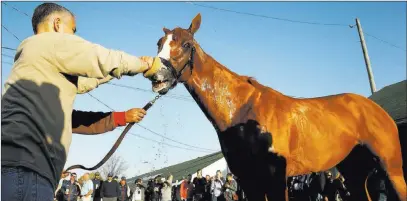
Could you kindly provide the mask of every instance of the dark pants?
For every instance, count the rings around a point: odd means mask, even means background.
[[[2,166],[1,173],[1,200],[4,201],[53,201],[54,195],[53,188],[50,181],[34,172],[28,169],[21,167],[8,167]]]
[[[93,201],[101,201],[101,198],[99,197],[95,197],[94,196]]]
[[[197,201],[203,201],[203,195],[201,194],[195,194],[194,197],[194,199],[192,200]]]

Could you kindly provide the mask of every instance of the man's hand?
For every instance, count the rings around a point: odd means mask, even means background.
[[[146,71],[150,69],[152,66],[154,58],[149,56],[142,56],[140,57],[139,58],[139,59],[147,63],[148,69],[147,67]]]
[[[125,112],[125,117],[126,123],[133,123],[133,122],[137,123],[141,121],[144,117],[146,115],[146,111],[144,109],[138,108],[134,108]]]

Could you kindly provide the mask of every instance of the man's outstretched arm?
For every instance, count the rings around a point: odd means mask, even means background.
[[[134,108],[124,112],[95,112],[85,111],[73,110],[72,115],[72,133],[81,134],[100,134],[108,132],[113,130],[119,126],[124,126],[128,123],[137,122],[141,121],[146,113],[143,109]]]
[[[57,33],[50,33],[46,39],[48,43],[53,43],[53,57],[49,59],[53,61],[58,72],[74,76],[80,76],[84,77],[102,79],[109,75],[118,78],[124,75],[128,75],[132,76],[146,71],[150,68],[148,62],[145,60],[153,60],[149,57],[142,58],[134,56],[118,50],[109,49],[97,44],[88,41],[78,36],[69,34]]]

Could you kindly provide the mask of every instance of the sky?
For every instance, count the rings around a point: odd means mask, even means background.
[[[178,26],[188,28],[194,16],[201,12],[202,24],[195,37],[205,52],[236,73],[255,77],[259,82],[285,94],[297,97],[315,97],[341,93],[356,93],[365,96],[371,95],[369,83],[357,29],[345,25],[355,25],[355,17],[359,18],[364,32],[370,35],[365,37],[377,89],[406,79],[406,2],[200,2],[196,4],[272,17],[301,21],[340,25],[318,25],[292,22],[263,17],[235,13],[203,7],[184,2],[59,2],[76,15],[78,35],[90,41],[108,48],[121,50],[136,56],[155,56],[157,52],[156,41],[164,35],[162,27],[172,29]],[[128,168],[124,175],[130,177],[205,155],[218,151],[220,147],[216,132],[203,113],[187,92],[184,86],[178,85],[169,95],[157,101],[140,124],[145,127],[168,138],[163,138],[137,126],[133,127],[116,152],[120,156],[127,162]],[[110,81],[112,83],[144,89],[137,90],[105,84],[92,91],[92,95],[116,111],[123,111],[136,107],[142,107],[156,95],[151,92],[151,83],[141,75]],[[1,47],[16,48],[20,42],[12,35],[6,31],[4,27],[22,40],[32,35],[31,18],[33,11],[41,2],[7,2],[8,6],[2,5]],[[90,136],[74,134],[66,165],[82,164],[86,166],[93,166],[101,160],[114,143],[122,130],[116,130],[102,135]],[[87,94],[77,96],[74,105],[75,109],[87,111],[107,111],[111,110]],[[10,72],[12,59],[7,56],[14,56],[14,51],[2,49],[2,87]],[[151,139],[173,145],[169,146],[143,139]],[[184,144],[207,149],[205,150],[189,147]]]

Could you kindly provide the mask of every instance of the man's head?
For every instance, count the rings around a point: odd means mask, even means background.
[[[121,179],[120,183],[121,185],[125,185],[126,183],[126,177],[122,176]]]
[[[217,170],[216,173],[216,179],[220,179],[222,175],[221,171],[219,170]]]
[[[86,181],[90,180],[89,179],[89,173],[85,173],[83,176],[83,180]]]
[[[76,173],[72,173],[71,176],[75,178],[76,181],[77,179],[77,174]]]
[[[211,177],[210,179],[210,175],[206,175],[206,181],[210,181]]]
[[[76,181],[77,176],[76,173],[71,173],[70,181],[71,180],[72,181]]]
[[[327,180],[331,182],[332,180],[333,182],[333,177],[331,172],[330,171],[326,171],[325,173]]]
[[[188,180],[186,181],[191,181],[192,177],[191,173],[190,175],[189,173],[186,179]]]
[[[100,174],[101,173],[97,172],[95,174],[95,179],[96,179],[100,180],[101,178]]]
[[[60,5],[53,3],[49,3],[47,2],[37,6],[32,17],[32,25],[34,34],[39,34],[45,32],[57,32],[62,33],[75,34],[76,30],[76,25],[75,18],[72,12]]]
[[[108,175],[108,181],[112,181],[113,179],[113,175],[114,174],[110,173]]]
[[[142,184],[142,182],[141,178],[139,178],[134,182],[137,184]]]
[[[226,179],[228,180],[226,181],[231,181],[233,178],[233,174],[232,173],[228,173]]]
[[[202,171],[203,170],[199,169],[197,171],[197,176],[198,178],[202,178]]]

